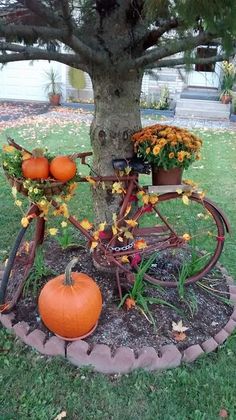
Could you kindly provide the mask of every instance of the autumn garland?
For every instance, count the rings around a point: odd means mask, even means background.
[[[77,184],[73,179],[64,184],[59,196],[53,197],[58,204],[58,208],[56,210],[52,207],[51,202],[52,198],[49,199],[45,194],[44,187],[50,186],[50,180],[39,181],[37,180],[27,179],[23,177],[22,168],[22,162],[32,156],[23,150],[21,151],[10,145],[3,145],[2,162],[3,167],[6,174],[14,178],[23,182],[23,187],[27,190],[28,198],[31,202],[36,204],[40,211],[40,217],[42,217],[46,220],[48,220],[49,216],[61,216],[65,219],[69,219],[69,211],[66,202],[70,201],[74,194]],[[17,189],[14,185],[11,189],[15,204],[22,212],[21,225],[26,228],[29,224],[31,219],[37,215],[27,215],[23,209],[23,201],[19,198]],[[48,229],[49,234],[56,235],[59,229],[54,227]],[[65,229],[68,223],[64,220],[61,223],[61,227]],[[48,154],[49,159],[53,159],[49,156]]]
[[[153,165],[164,168],[166,170],[176,167],[187,169],[193,161],[200,159],[200,149],[202,145],[202,140],[198,137],[188,131],[188,130],[172,126],[157,124],[155,125],[146,127],[133,135],[132,138],[134,145],[135,152],[141,157]]]

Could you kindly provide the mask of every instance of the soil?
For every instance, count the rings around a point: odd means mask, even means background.
[[[155,326],[149,322],[140,309],[136,307],[129,310],[118,308],[119,302],[116,281],[114,274],[100,272],[94,267],[91,255],[88,250],[82,247],[68,249],[63,251],[55,239],[44,243],[44,257],[47,268],[56,274],[63,273],[65,267],[72,257],[78,257],[79,261],[73,270],[84,272],[93,278],[100,287],[103,298],[103,306],[101,315],[96,331],[85,340],[92,346],[97,343],[109,345],[113,351],[122,346],[130,347],[135,351],[144,346],[153,346],[158,352],[163,345],[174,343],[179,350],[183,350],[191,345],[201,343],[217,333],[227,322],[232,312],[232,306],[222,301],[220,297],[228,298],[228,287],[225,279],[218,267],[200,282],[211,289],[219,291],[212,294],[213,290],[208,291],[196,284],[188,287],[185,293],[184,299],[180,299],[177,289],[161,288],[146,283],[145,290],[146,295],[162,299],[174,306],[174,308],[159,304],[150,304],[149,309],[155,321]],[[37,328],[43,331],[48,338],[53,334],[45,327],[40,318],[37,307],[37,300],[31,294],[27,297],[22,297],[14,310],[15,314],[14,322],[25,321],[30,325],[31,330]],[[180,341],[173,333],[172,322],[178,323],[181,319],[184,326],[188,328]],[[43,277],[40,283],[40,287],[55,275]],[[128,292],[124,288],[123,293]]]

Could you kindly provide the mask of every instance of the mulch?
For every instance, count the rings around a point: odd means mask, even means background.
[[[219,291],[213,294],[200,287],[196,284],[188,287],[184,299],[180,299],[177,290],[165,288],[161,290],[147,283],[144,291],[148,296],[161,298],[175,306],[176,310],[160,304],[148,305],[155,322],[155,326],[149,322],[140,309],[136,307],[132,309],[118,308],[119,302],[115,276],[109,273],[102,273],[94,267],[91,255],[87,249],[82,247],[62,250],[55,239],[45,241],[44,247],[45,265],[56,274],[63,273],[66,266],[71,259],[76,256],[79,260],[73,271],[84,272],[93,278],[100,287],[103,298],[103,306],[98,325],[94,333],[85,340],[92,346],[99,343],[109,345],[112,352],[122,346],[130,347],[135,351],[145,346],[152,346],[158,352],[164,344],[175,344],[179,350],[183,350],[194,344],[199,344],[216,334],[227,322],[233,310],[231,306],[223,302],[219,296],[228,297],[228,288],[225,276],[217,268],[201,281],[208,286]],[[37,305],[37,298],[30,295],[21,298],[14,311],[15,315],[14,323],[25,320],[29,325],[31,331],[37,328],[46,333],[47,338],[53,335],[41,321]],[[185,339],[179,341],[174,334],[172,328],[172,322],[178,323],[180,320],[188,328]],[[39,285],[39,290],[48,280],[55,275],[42,278]],[[128,288],[122,291],[127,292]]]

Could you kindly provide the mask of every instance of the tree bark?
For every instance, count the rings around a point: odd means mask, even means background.
[[[112,164],[112,159],[123,158],[128,158],[133,156],[133,147],[130,138],[133,133],[141,128],[140,107],[140,99],[142,78],[143,74],[139,71],[128,71],[125,73],[121,73],[114,71],[96,72],[92,74],[92,79],[94,92],[95,114],[91,127],[91,142],[94,154],[93,163],[93,170],[99,175],[105,176],[114,175],[114,170]],[[117,194],[111,194],[111,186],[107,185],[105,190],[100,186],[93,190],[95,217],[98,222],[111,222],[112,213],[117,212],[118,205],[120,198]]]

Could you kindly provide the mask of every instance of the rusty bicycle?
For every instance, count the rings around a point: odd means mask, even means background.
[[[218,261],[224,246],[225,232],[230,232],[230,226],[226,216],[220,208],[209,199],[187,184],[163,186],[142,186],[139,182],[139,174],[148,174],[150,170],[149,165],[138,158],[122,159],[113,159],[114,176],[99,176],[93,172],[86,160],[93,152],[76,153],[82,165],[88,165],[91,171],[90,176],[95,186],[104,183],[111,186],[115,182],[122,186],[119,196],[120,203],[118,212],[113,220],[96,238],[96,245],[93,250],[93,259],[95,264],[101,268],[114,271],[120,298],[122,298],[121,280],[132,284],[141,261],[152,258],[148,269],[144,274],[144,279],[149,282],[164,287],[177,287],[180,280],[186,285],[194,283],[209,273]],[[35,229],[31,229],[34,236],[30,241],[30,249],[24,250],[24,238],[29,226],[20,229],[8,259],[0,287],[0,303],[2,312],[9,312],[14,306],[20,297],[25,282],[33,265],[37,247],[43,243],[45,235],[45,219],[40,216],[40,210],[37,203],[31,203],[27,216],[29,220],[29,225],[35,223]],[[89,248],[95,242],[94,233],[84,227],[82,223],[75,217],[70,215],[67,220],[86,237]],[[51,204],[56,210],[59,206],[58,202],[51,197]],[[76,182],[89,182],[87,177],[81,176]],[[8,291],[10,287],[14,287],[14,292],[9,300]],[[15,185],[15,179],[9,179],[11,184]],[[13,282],[13,286],[8,286]]]

